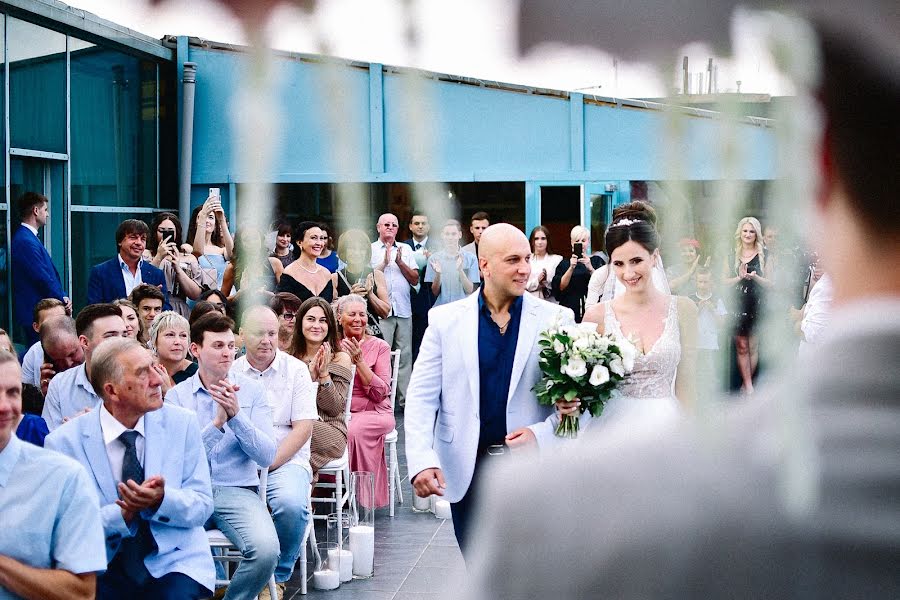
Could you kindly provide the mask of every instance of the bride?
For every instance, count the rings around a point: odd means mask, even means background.
[[[675,419],[695,401],[694,375],[697,310],[691,299],[667,294],[654,284],[653,275],[659,259],[659,236],[653,224],[647,220],[624,218],[612,224],[606,234],[606,248],[610,258],[610,267],[618,283],[624,286],[624,293],[616,293],[614,298],[594,305],[585,312],[584,322],[596,323],[599,333],[611,333],[630,340],[638,350],[634,368],[607,403],[601,415],[593,419],[587,410],[581,418],[581,429],[627,422],[633,426],[650,429]],[[580,403],[559,401],[557,405],[560,414],[575,413]]]

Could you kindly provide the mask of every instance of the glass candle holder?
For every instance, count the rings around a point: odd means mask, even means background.
[[[350,487],[349,510],[350,519],[349,538],[349,549],[353,556],[353,577],[358,578],[368,578],[374,576],[374,528],[375,498],[374,474],[370,472],[352,472],[350,479]]]
[[[340,584],[341,558],[341,552],[336,543],[330,542],[321,542],[316,544],[316,555],[315,560],[316,564],[312,579],[312,585],[315,589],[322,590],[330,590],[337,589]]]
[[[350,516],[346,513],[341,513],[341,518],[339,521],[337,513],[332,513],[327,516],[327,541],[336,544],[337,549],[332,551],[340,554],[340,579],[341,583],[349,582],[353,577],[353,557],[352,553],[349,549],[349,544],[346,540],[349,530]]]

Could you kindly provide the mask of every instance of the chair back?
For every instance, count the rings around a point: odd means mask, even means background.
[[[356,371],[356,366],[352,365],[350,369],[349,385],[347,391],[345,401],[345,424],[349,425],[351,418],[351,412],[352,396]]]
[[[400,350],[398,349],[391,352],[391,371],[390,394],[390,402],[392,413],[395,405],[395,400],[397,392],[397,386],[400,355]]]

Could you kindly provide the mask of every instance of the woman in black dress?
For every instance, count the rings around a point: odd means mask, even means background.
[[[327,242],[327,234],[317,222],[303,221],[295,228],[293,238],[296,248],[294,252],[296,259],[284,269],[276,291],[292,293],[303,301],[316,296],[320,297],[331,303],[334,297],[334,290],[329,270],[316,262],[319,255]]]
[[[552,292],[561,305],[571,309],[574,313],[576,322],[581,322],[585,309],[585,303],[589,282],[593,272],[604,264],[603,260],[599,257],[590,255],[590,231],[581,225],[572,228],[570,235],[572,247],[572,253],[569,259],[564,258],[558,265],[551,283]]]
[[[730,263],[726,262],[723,266],[723,285],[733,288],[736,299],[736,320],[734,337],[738,368],[742,381],[741,392],[747,394],[753,393],[752,377],[758,363],[758,340],[754,332],[755,323],[759,315],[764,288],[770,287],[769,270],[764,253],[760,221],[753,217],[745,217],[739,221],[735,234],[735,248]]]

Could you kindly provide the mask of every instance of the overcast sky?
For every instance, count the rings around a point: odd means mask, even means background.
[[[525,56],[518,55],[516,40],[517,0],[455,0],[451,2],[384,0],[329,0],[321,2],[311,16],[288,4],[277,9],[270,24],[270,40],[274,48],[309,53],[326,52],[341,57],[400,66],[410,66],[451,74],[555,89],[578,90],[605,96],[648,97],[665,95],[665,86],[657,66],[630,62],[627,57],[615,57],[595,49],[552,45],[539,46]],[[158,39],[167,34],[192,36],[234,44],[247,44],[238,20],[212,0],[173,1],[152,8],[147,0],[70,0],[71,5]],[[715,57],[719,70],[719,91],[735,91],[739,79],[742,91],[780,95],[791,90],[777,75],[757,35],[758,28],[752,18],[740,18],[733,24],[734,58]],[[680,67],[680,56],[688,54],[692,71],[702,72],[711,53],[701,42],[680,49],[672,58]],[[407,43],[409,29],[415,32],[416,44]]]

